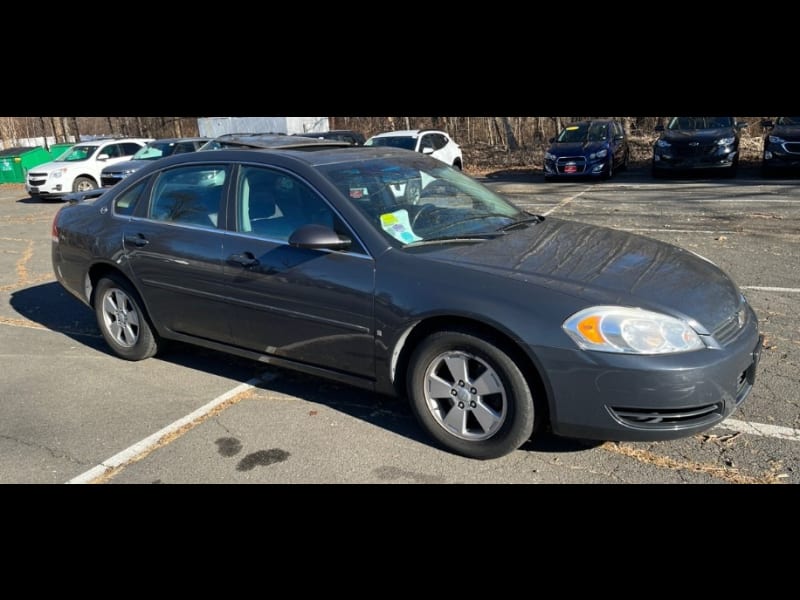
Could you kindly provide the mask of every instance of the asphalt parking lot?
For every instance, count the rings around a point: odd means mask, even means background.
[[[606,182],[544,182],[538,173],[519,173],[487,178],[484,182],[530,211],[634,231],[691,249],[719,264],[738,282],[759,316],[765,341],[755,388],[740,410],[721,426],[697,436],[661,443],[593,443],[543,436],[500,460],[473,461],[438,450],[417,426],[403,400],[396,400],[198,348],[176,345],[164,356],[137,363],[118,360],[106,348],[90,311],[56,284],[50,261],[50,226],[62,203],[29,200],[21,186],[0,185],[0,391],[0,483],[744,483],[783,484],[800,483],[800,326],[796,317],[800,296],[800,178],[762,180],[756,170],[741,169],[737,179],[692,178],[654,181],[646,171],[630,170]]]

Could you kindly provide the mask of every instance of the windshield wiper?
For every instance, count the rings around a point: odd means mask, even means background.
[[[545,217],[540,215],[530,215],[530,216],[513,222],[507,225],[500,227],[498,231],[506,232],[520,227],[526,226],[530,223],[539,223],[544,221]]]
[[[447,236],[443,236],[433,237],[412,242],[405,245],[406,248],[433,244],[468,242],[484,241],[495,238],[505,233],[497,231],[495,232],[478,233]]]

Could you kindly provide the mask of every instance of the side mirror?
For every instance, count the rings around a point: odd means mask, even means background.
[[[761,122],[761,126],[765,129],[770,129],[774,127],[774,123],[769,119],[763,119]]]
[[[352,239],[340,237],[332,228],[323,225],[315,224],[308,224],[301,227],[292,233],[288,240],[288,244],[293,247],[312,249],[323,249],[340,250],[348,248],[352,243]]]
[[[108,154],[104,153],[102,153],[98,155],[97,160],[100,161],[105,161],[109,159],[110,158]]]
[[[421,150],[422,154],[429,155],[433,153],[434,151],[435,150],[431,147],[426,147]]]
[[[556,138],[554,137],[550,137],[548,141],[551,145],[552,144],[554,143]]]
[[[660,125],[656,125],[654,129],[657,132],[663,132],[665,129],[663,124],[658,124]]]
[[[748,123],[743,121],[741,122],[737,122],[736,124],[736,128],[741,129],[748,127]]]

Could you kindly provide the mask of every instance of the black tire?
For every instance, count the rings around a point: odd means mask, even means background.
[[[665,175],[664,174],[661,170],[655,167],[655,165],[651,165],[651,175],[653,179],[663,179]]]
[[[532,391],[524,375],[502,346],[491,339],[475,333],[468,329],[453,329],[433,333],[420,343],[411,356],[407,376],[407,390],[412,411],[420,424],[441,446],[457,454],[474,459],[493,459],[511,453],[532,437],[535,428],[536,416]]]
[[[94,180],[88,177],[79,176],[73,181],[72,192],[82,192],[97,189],[98,186]]]
[[[98,281],[94,295],[94,304],[97,323],[105,340],[114,353],[121,358],[132,361],[142,360],[154,356],[158,350],[158,341],[152,330],[138,293],[123,277],[111,274]]]
[[[602,177],[602,179],[606,180],[610,180],[613,176],[614,172],[613,165],[613,156],[611,156],[608,161],[607,167]]]
[[[621,165],[618,169],[618,171],[627,171],[629,168],[630,157],[630,153],[628,149],[624,155],[623,161]]]

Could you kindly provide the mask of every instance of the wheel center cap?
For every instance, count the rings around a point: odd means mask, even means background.
[[[459,388],[461,389],[457,389],[457,396],[459,400],[463,401],[467,401],[471,399],[471,395],[468,390],[464,388]]]

